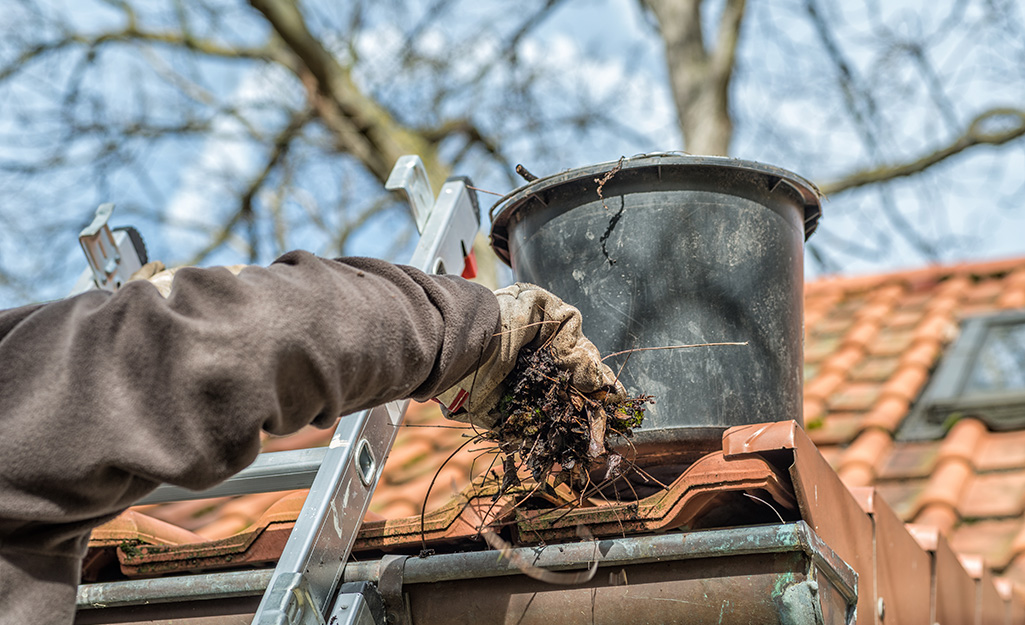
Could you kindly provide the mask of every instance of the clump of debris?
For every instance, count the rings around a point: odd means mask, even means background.
[[[515,381],[499,402],[500,424],[486,434],[485,438],[494,441],[505,456],[505,477],[502,490],[517,482],[516,466],[527,468],[535,482],[539,484],[554,476],[554,484],[566,482],[574,486],[583,485],[592,471],[607,467],[606,479],[617,477],[622,458],[610,449],[613,439],[619,436],[630,438],[634,429],[641,426],[647,404],[654,403],[653,397],[645,395],[629,398],[618,398],[603,391],[587,395],[572,387],[569,373],[558,368],[549,347],[543,346],[535,350],[521,349],[515,368],[508,378]]]

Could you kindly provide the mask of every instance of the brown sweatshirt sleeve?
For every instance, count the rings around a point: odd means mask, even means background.
[[[326,260],[294,251],[267,268],[246,268],[236,277],[223,268],[179,270],[166,301],[148,282],[130,282],[117,293],[91,292],[63,301],[0,312],[0,550],[23,549],[57,554],[73,543],[80,550],[82,533],[120,511],[163,481],[197,490],[213,485],[248,465],[260,450],[260,429],[282,435],[312,422],[325,428],[342,415],[401,397],[428,398],[453,385],[492,351],[500,315],[496,298],[488,289],[458,278],[429,276],[416,270],[371,259]]]

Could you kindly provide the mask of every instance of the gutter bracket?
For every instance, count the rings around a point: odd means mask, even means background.
[[[824,625],[824,620],[821,605],[818,595],[818,586],[817,582],[809,580],[790,585],[782,594],[781,624],[790,625]]]
[[[403,591],[403,580],[405,563],[408,557],[403,555],[387,555],[382,558],[378,584],[378,589],[384,601],[388,625],[413,625],[407,598]]]

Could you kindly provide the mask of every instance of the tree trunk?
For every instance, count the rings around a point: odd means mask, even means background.
[[[664,43],[670,83],[687,152],[694,154],[728,155],[733,132],[729,106],[729,85],[736,56],[736,50],[745,4],[745,0],[727,0],[718,28],[717,39],[712,49],[706,46],[701,28],[701,0],[642,0],[656,17]]]

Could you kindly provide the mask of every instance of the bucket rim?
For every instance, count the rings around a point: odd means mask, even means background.
[[[661,166],[687,166],[696,168],[723,169],[759,174],[778,180],[773,184],[786,184],[800,196],[803,202],[805,235],[806,242],[817,228],[821,215],[821,193],[814,183],[788,170],[760,162],[720,156],[697,156],[673,152],[640,155],[566,170],[537,179],[508,193],[497,201],[489,211],[491,222],[491,246],[498,257],[507,264],[511,264],[507,237],[503,235],[512,216],[521,205],[538,193],[584,177],[605,175],[611,172]]]

